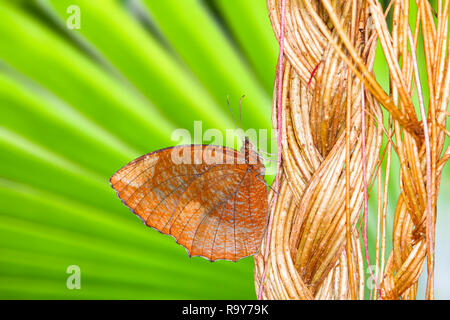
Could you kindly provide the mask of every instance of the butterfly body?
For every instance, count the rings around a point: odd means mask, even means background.
[[[212,261],[223,259],[235,261],[258,252],[267,221],[267,190],[264,180],[264,166],[247,137],[240,152],[223,146],[201,145],[187,145],[168,148],[149,153],[131,162],[114,174],[109,181],[123,203],[142,219],[145,224],[165,234],[173,236],[188,252],[189,256],[201,256]]]

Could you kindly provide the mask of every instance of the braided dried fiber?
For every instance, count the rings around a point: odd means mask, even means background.
[[[276,203],[270,203],[274,215],[271,245],[263,296],[267,299],[349,299],[347,260],[345,248],[345,117],[347,98],[347,67],[312,19],[303,1],[287,1],[286,14],[286,61],[283,76],[282,117],[282,145],[281,190]],[[363,192],[361,145],[361,82],[354,76],[350,97],[352,120],[350,142],[352,152],[350,161],[351,183],[353,191],[351,196],[352,250],[353,264],[356,268],[357,297],[362,299],[364,286],[363,263],[359,237],[355,227],[363,205]],[[381,144],[382,130],[372,118],[366,117],[367,171],[370,177],[375,171]],[[373,65],[375,42],[359,37],[356,43],[358,50],[369,68]],[[275,31],[277,30],[279,1],[269,0],[268,5]],[[262,256],[258,254],[255,258],[255,280],[258,288],[264,263]],[[366,105],[371,105],[376,117],[381,117],[381,111],[370,93],[365,93]],[[344,21],[348,21],[351,14],[350,6],[344,3],[336,10]],[[316,12],[323,17],[323,23],[328,24],[327,16],[323,9],[316,5]],[[312,70],[320,63],[315,77],[308,86]],[[362,24],[366,16],[362,7],[359,13]],[[367,37],[371,37],[372,31],[366,27]]]
[[[392,12],[394,22],[391,32],[387,26],[386,15],[378,1],[317,1],[285,0],[284,67],[282,77],[282,97],[274,97],[273,120],[276,129],[278,116],[275,100],[281,99],[282,164],[278,173],[280,185],[278,196],[271,194],[270,207],[273,220],[268,258],[264,260],[265,240],[260,254],[255,256],[255,284],[258,289],[263,280],[262,298],[270,299],[363,299],[365,280],[363,257],[357,225],[365,199],[364,192],[374,177],[381,179],[381,162],[385,153],[380,152],[384,132],[388,139],[385,185],[378,181],[377,258],[376,284],[379,289],[373,298],[388,299],[416,299],[417,281],[426,263],[428,271],[426,297],[433,300],[434,273],[434,231],[436,220],[436,205],[441,173],[444,165],[450,157],[450,148],[443,150],[445,139],[450,133],[445,129],[450,91],[448,28],[449,0],[439,1],[436,10],[425,0],[416,0],[418,14],[414,30],[410,30],[411,13],[408,0],[393,1],[388,7]],[[400,164],[399,180],[401,193],[393,216],[393,249],[385,262],[387,199],[392,148],[397,153]],[[378,38],[385,56],[391,81],[389,94],[385,93],[371,72]],[[429,97],[425,102],[419,74],[416,53],[419,31],[423,34],[424,51]],[[280,39],[280,0],[267,0],[268,10],[275,34]],[[383,125],[383,111],[389,114],[388,130]],[[413,105],[415,89],[418,94],[419,106]],[[365,239],[366,260],[369,256]]]

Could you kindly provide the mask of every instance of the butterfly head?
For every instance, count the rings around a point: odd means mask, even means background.
[[[254,145],[246,135],[244,138],[243,144],[240,151],[242,153],[245,155],[245,162],[251,165],[255,165],[264,167],[263,163],[263,159],[256,150],[255,146]]]

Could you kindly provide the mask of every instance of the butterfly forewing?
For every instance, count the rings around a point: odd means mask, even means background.
[[[244,154],[232,149],[219,146],[189,145],[164,149],[143,156],[133,161],[114,174],[110,181],[122,201],[149,226],[163,233],[171,235],[188,250],[190,256],[201,256],[211,260],[225,259],[235,261],[257,252],[263,235],[267,217],[267,189],[261,177],[256,176],[260,174],[262,164],[251,165],[245,162]],[[180,155],[185,158],[180,163]]]

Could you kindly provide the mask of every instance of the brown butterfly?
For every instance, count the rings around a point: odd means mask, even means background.
[[[187,250],[189,256],[201,256],[211,261],[222,259],[234,261],[257,253],[266,227],[268,210],[267,197],[268,192],[264,179],[265,168],[260,157],[246,136],[240,152],[227,147],[210,145],[182,145],[159,150],[145,155],[131,162],[114,174],[109,181],[123,203],[142,219],[144,223],[162,233],[170,235]]]

